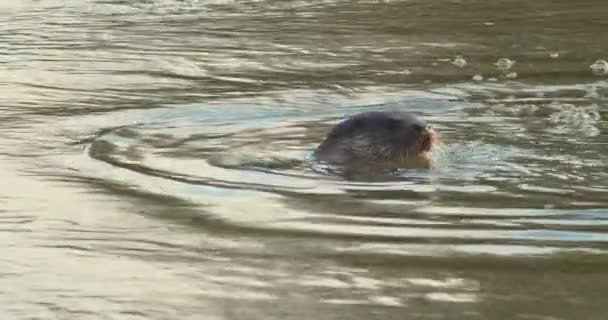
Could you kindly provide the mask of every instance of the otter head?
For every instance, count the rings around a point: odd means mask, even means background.
[[[315,154],[319,160],[336,163],[383,161],[399,161],[422,156],[431,149],[436,140],[436,133],[431,127],[413,114],[395,111],[396,112],[369,112],[356,115],[338,124],[317,149]]]

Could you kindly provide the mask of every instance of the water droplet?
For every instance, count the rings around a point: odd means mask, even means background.
[[[608,62],[605,60],[598,60],[594,62],[590,67],[596,75],[597,74],[608,74]]]
[[[496,24],[493,22],[484,22],[483,24],[487,26],[493,26]]]
[[[591,120],[596,121],[596,122],[600,120],[600,114],[596,111],[590,111],[588,115]]]
[[[517,78],[518,74],[515,72],[510,72],[512,73],[508,73],[506,76],[507,78],[512,79],[513,79]]]
[[[458,56],[452,61],[452,65],[453,64],[461,68],[465,66],[467,62],[466,61],[465,59],[460,56]]]
[[[559,58],[559,56],[560,56],[558,52],[553,52],[548,55],[552,58],[557,59],[555,58]]]
[[[515,62],[516,61],[505,58],[501,58],[496,62],[496,66],[501,70],[507,70],[511,68],[514,64]]]
[[[481,81],[483,80],[483,76],[481,75],[476,75],[471,78],[475,81]]]

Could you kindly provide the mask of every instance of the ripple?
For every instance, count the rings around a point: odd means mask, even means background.
[[[473,294],[461,293],[460,294],[436,292],[437,293],[431,293],[427,294],[427,299],[437,301],[454,302],[458,302],[460,303],[465,302],[470,303],[475,302],[478,300],[477,296]]]
[[[265,99],[265,104],[242,104],[238,100],[225,101],[213,106],[191,105],[134,114],[125,120],[138,124],[110,130],[95,137],[87,152],[91,157],[126,171],[122,175],[143,189],[189,200],[212,209],[205,212],[225,227],[249,232],[286,233],[335,238],[364,238],[386,241],[438,242],[465,245],[491,243],[496,246],[526,242],[533,253],[537,244],[548,243],[567,249],[573,243],[603,243],[607,241],[601,226],[593,229],[587,206],[576,203],[604,203],[601,193],[580,195],[593,171],[586,172],[583,168],[601,170],[598,154],[590,150],[585,162],[559,151],[561,141],[545,135],[558,132],[533,127],[546,119],[565,119],[559,121],[575,127],[583,123],[598,125],[602,115],[597,111],[582,110],[540,99],[531,105],[509,96],[491,104],[492,114],[475,104],[454,104],[441,113],[429,113],[424,116],[439,129],[441,144],[431,154],[432,166],[430,170],[403,171],[381,176],[366,175],[350,180],[330,172],[315,170],[308,156],[331,126],[343,117],[331,111],[323,113],[315,105],[349,106],[349,110],[399,107],[446,103],[420,92],[360,107],[352,106],[361,97],[324,96],[311,92],[310,111],[269,106],[283,99]],[[537,121],[524,122],[516,115],[524,115]],[[544,149],[538,149],[538,140],[543,140]],[[291,97],[291,93],[278,93],[278,96]]]
[[[207,319],[257,318],[262,319],[359,318],[436,318],[489,319],[503,313],[505,318],[601,318],[607,286],[603,275],[608,243],[606,124],[608,88],[600,59],[592,71],[588,65],[606,53],[605,29],[606,6],[553,1],[501,2],[299,0],[295,1],[171,0],[119,1],[89,0],[1,1],[0,6],[0,96],[0,166],[5,187],[0,192],[0,242],[3,246],[1,285],[12,289],[0,294],[7,318],[97,318],[188,319],[203,315]],[[333,124],[356,112],[399,108],[418,112],[441,132],[441,145],[431,152],[431,169],[353,173],[317,166],[307,157]]]

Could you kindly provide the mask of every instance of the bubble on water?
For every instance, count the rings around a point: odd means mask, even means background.
[[[560,58],[558,57],[560,56],[558,52],[553,52],[549,54],[550,57],[554,59]]]
[[[434,62],[430,65],[435,66],[439,65],[438,64],[437,62]]]
[[[571,104],[565,104],[557,106],[558,111],[548,116],[548,120],[557,126],[549,130],[560,133],[577,132],[582,134],[583,136],[592,137],[599,135],[600,131],[596,126],[601,117],[598,111],[576,106]],[[597,108],[597,106],[591,106],[591,108]],[[554,104],[552,107],[556,107]]]
[[[495,65],[501,70],[508,70],[516,63],[514,62],[516,61],[505,58],[502,58],[498,60]]]
[[[497,82],[497,78],[493,77],[489,78],[488,77],[487,81],[492,82]]]
[[[484,22],[483,24],[487,26],[493,26],[496,24],[493,22]]]
[[[517,78],[518,74],[515,72],[510,72],[512,73],[507,73],[509,74],[505,75],[506,78],[513,79]]]
[[[608,62],[605,60],[598,60],[594,62],[590,67],[595,74],[603,75],[604,74],[608,74]]]
[[[588,113],[589,118],[596,122],[600,120],[600,116],[599,112],[598,112],[594,110]]]
[[[451,63],[461,68],[463,68],[467,64],[466,60],[462,57],[461,56],[457,56]]]
[[[483,80],[483,76],[478,74],[478,75],[473,76],[472,80],[473,79],[475,81],[481,81]]]

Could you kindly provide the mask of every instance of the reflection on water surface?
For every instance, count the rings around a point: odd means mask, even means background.
[[[152,0],[148,1],[44,0],[0,4],[0,96],[0,166],[4,187],[0,189],[0,241],[4,248],[0,301],[8,318],[227,319],[342,319],[346,318],[421,319],[603,319],[608,240],[607,103],[605,20],[608,10],[602,2],[528,1],[202,1]],[[358,112],[389,109],[414,110],[440,131],[442,144],[433,151],[431,170],[403,170],[381,177],[370,174],[345,179],[316,166],[307,158],[331,127],[340,120]]]

